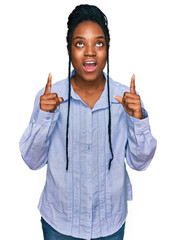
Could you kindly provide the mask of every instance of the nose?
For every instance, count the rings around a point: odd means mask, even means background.
[[[96,56],[96,53],[95,48],[92,44],[88,44],[85,49],[84,55],[87,56]]]

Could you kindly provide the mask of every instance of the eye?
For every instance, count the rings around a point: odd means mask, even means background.
[[[99,40],[96,44],[97,47],[101,47],[104,46],[104,43],[100,41]]]
[[[82,48],[84,45],[84,43],[80,41],[76,43],[76,46]]]

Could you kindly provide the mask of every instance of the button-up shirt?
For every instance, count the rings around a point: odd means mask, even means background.
[[[133,169],[140,171],[146,169],[150,163],[154,155],[156,147],[156,141],[151,133],[148,115],[142,103],[142,108],[144,119],[137,119],[126,113],[123,107],[113,96],[116,95],[123,96],[124,92],[129,92],[130,88],[110,79],[109,78],[110,90],[111,124],[111,134],[112,148],[114,156],[109,170],[109,161],[112,157],[109,145],[108,125],[109,119],[107,84],[107,77],[105,73],[106,81],[105,86],[101,96],[92,109],[77,95],[71,85],[70,113],[68,143],[68,156],[69,158],[68,171],[66,171],[66,134],[68,103],[68,78],[52,85],[51,92],[57,93],[59,97],[63,97],[64,101],[54,113],[49,112],[45,112],[40,109],[40,96],[44,93],[44,89],[38,92],[35,100],[34,107],[30,122],[20,141],[20,149],[22,157],[28,166],[34,170],[42,168],[47,164],[47,174],[46,181],[38,206],[39,211],[47,223],[60,233],[78,238],[88,239],[102,237],[110,235],[118,231],[126,220],[127,212],[127,201],[132,199],[132,186],[126,168],[126,163]]]

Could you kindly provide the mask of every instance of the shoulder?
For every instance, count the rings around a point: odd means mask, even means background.
[[[51,90],[53,93],[57,93],[58,97],[62,97],[65,101],[68,97],[68,87],[69,89],[68,84],[68,78],[61,80],[53,84]]]
[[[113,95],[123,96],[124,92],[129,92],[130,90],[130,88],[128,86],[124,85],[119,82],[116,81],[109,77],[110,87],[112,94]]]
[[[68,79],[66,78],[62,80],[60,80],[52,84],[53,89],[57,89],[59,87],[63,87],[67,85],[68,81]]]
[[[118,82],[113,80],[112,78],[108,78],[110,79],[110,88],[111,94],[112,96],[117,95],[123,97],[125,91],[126,92],[130,92],[130,87],[129,87]],[[141,100],[141,104],[144,109],[144,105],[142,99]],[[136,92],[139,96],[139,92],[137,91]]]
[[[66,78],[67,79],[60,80],[52,84],[51,89],[51,93],[57,93],[57,94],[59,97],[63,97],[68,95],[68,79]],[[41,88],[37,94],[37,97],[39,97],[44,94],[45,88],[44,86],[42,89]]]

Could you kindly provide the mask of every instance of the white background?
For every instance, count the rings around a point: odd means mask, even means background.
[[[110,58],[110,76],[116,81],[129,85],[132,73],[136,74],[136,87],[142,98],[149,115],[152,132],[158,143],[156,154],[149,168],[143,172],[138,172],[128,168],[133,187],[133,201],[129,202],[129,212],[126,225],[125,240],[166,240],[176,240],[175,218],[176,214],[176,173],[176,156],[175,152],[176,146],[175,137],[176,133],[175,118],[176,45],[176,26],[175,1],[169,0],[165,1],[161,0],[131,0],[115,1],[111,0],[89,1],[30,0],[30,1],[21,0],[9,1],[0,1],[0,106],[1,117],[0,132],[1,146],[0,155],[0,217],[1,239],[36,240],[43,240],[40,219],[40,215],[37,209],[38,201],[45,182],[46,167],[38,171],[30,171],[21,158],[19,150],[19,140],[29,122],[35,96],[40,89],[45,86],[49,71],[53,76],[53,82],[63,79],[67,76],[68,60],[66,45],[67,20],[68,16],[75,6],[81,3],[92,3],[98,6],[108,17],[111,37]]]

